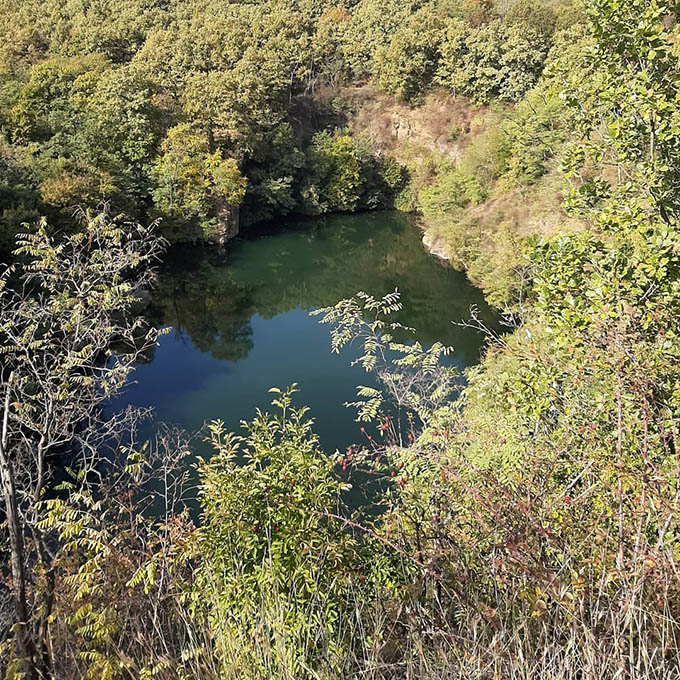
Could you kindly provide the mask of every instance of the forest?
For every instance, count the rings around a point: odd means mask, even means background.
[[[8,679],[209,680],[436,680],[680,679],[680,335],[680,45],[679,2],[665,0],[0,0],[0,508],[0,676]],[[400,321],[401,294],[361,291],[312,312],[329,331],[330,352],[360,351],[354,362],[374,381],[356,388],[357,443],[341,451],[325,450],[298,385],[271,385],[269,411],[258,410],[236,431],[213,419],[198,434],[162,423],[148,436],[149,408],[107,409],[169,330],[148,320],[144,303],[170,248],[192,242],[228,254],[233,238],[284,218],[385,210],[416,214],[428,248],[468,275],[502,318],[502,331],[490,326],[473,308],[466,323],[487,337],[481,360],[459,376],[446,343],[419,344]],[[201,305],[230,313],[235,286],[194,291],[189,315]],[[370,269],[369,253],[347,250],[355,264],[318,274],[328,299],[336,288],[332,276]],[[352,492],[371,487],[370,504],[356,504]],[[199,439],[212,453],[195,457]]]
[[[224,240],[241,225],[291,213],[316,214],[408,204],[404,165],[372,148],[369,140],[348,135],[342,97],[337,96],[343,84],[373,82],[393,96],[415,103],[434,84],[479,103],[518,102],[536,83],[551,49],[580,18],[571,7],[537,7],[523,0],[500,15],[490,2],[392,2],[388,9],[383,3],[361,2],[349,8],[322,2],[149,2],[97,3],[3,0],[2,49],[0,53],[0,96],[3,182],[0,190],[1,230],[4,243],[11,244],[22,223],[46,215],[53,225],[69,221],[73,206],[95,206],[103,200],[135,219],[163,217],[163,234],[171,240]],[[466,194],[482,191],[471,179]]]

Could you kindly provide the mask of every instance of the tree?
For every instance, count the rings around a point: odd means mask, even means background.
[[[237,211],[245,194],[246,180],[242,176],[235,160],[222,158],[221,150],[210,151],[207,135],[198,128],[182,123],[170,130],[161,147],[161,154],[154,163],[151,173],[155,184],[154,201],[158,209],[169,216],[187,221],[196,220],[206,237],[219,236],[220,230],[238,231]]]
[[[517,0],[510,8],[504,18],[506,24],[510,25],[517,24],[521,26],[528,27],[543,35],[548,39],[553,34],[557,20],[557,11],[552,7],[546,6],[533,0]]]
[[[376,51],[374,73],[381,87],[401,99],[408,100],[414,99],[428,87],[437,68],[443,23],[431,7],[427,6],[412,15],[409,20],[397,29],[389,43],[379,46]]]
[[[311,211],[324,213],[333,210],[352,211],[358,206],[365,182],[357,147],[351,137],[344,135],[333,136],[332,134],[323,132],[314,136],[311,152],[311,165],[314,169],[314,179],[310,182],[311,186],[302,193]]]
[[[119,418],[104,419],[99,406],[124,386],[137,356],[155,343],[158,331],[146,328],[134,310],[140,293],[154,279],[152,266],[164,246],[151,229],[117,223],[105,213],[85,217],[83,230],[56,243],[43,220],[34,232],[20,236],[16,253],[21,259],[17,265],[5,268],[0,278],[0,423],[0,469],[12,568],[12,588],[16,626],[16,666],[32,678],[49,678],[50,616],[54,598],[53,554],[49,538],[40,526],[44,511],[43,502],[50,493],[51,477],[49,457],[68,448],[81,473],[80,482],[84,485],[99,460],[105,439],[120,426]]]
[[[680,206],[680,168],[676,160],[680,152],[680,113],[676,104],[680,93],[680,69],[678,62],[676,19],[679,5],[671,0],[650,1],[636,0],[623,6],[611,0],[594,0],[587,5],[590,32],[595,41],[581,54],[581,68],[575,71],[567,63],[557,64],[557,71],[565,86],[561,95],[574,112],[579,138],[566,153],[564,167],[573,183],[570,205],[575,208],[593,206],[599,211],[599,201],[610,199],[614,202],[646,201],[668,223],[675,224]],[[592,166],[611,169],[607,179],[600,173],[592,177]]]
[[[36,220],[39,218],[36,207],[39,203],[39,191],[30,169],[29,155],[22,149],[0,141],[0,250],[10,251],[14,244],[14,238],[22,222],[29,218]]]
[[[489,103],[494,97],[509,101],[518,101],[537,81],[549,49],[549,43],[544,34],[528,25],[517,23],[507,25],[497,19],[474,29],[460,20],[452,20],[447,29],[441,47],[441,59],[437,74],[437,82],[456,93],[470,97],[474,102]]]
[[[79,94],[79,98],[91,93],[98,80],[111,65],[100,54],[94,54],[80,57],[53,57],[31,67],[27,81],[17,94],[17,100],[13,106],[14,138],[36,141],[44,141],[56,136],[55,143],[59,154],[71,148],[71,138],[77,127],[76,115],[77,109],[74,95]]]
[[[312,44],[318,75],[312,74],[310,85],[313,92],[316,82],[317,77],[335,88],[347,74],[347,66],[342,51],[351,20],[351,14],[342,4],[329,7],[319,18]]]
[[[111,176],[112,186],[106,193],[106,197],[116,197],[118,205],[125,206],[127,214],[140,214],[140,208],[148,198],[148,166],[156,153],[161,134],[160,112],[154,102],[153,84],[129,67],[125,66],[107,71],[86,89],[74,92],[73,101],[78,113],[75,156],[96,169],[99,173]]]
[[[342,49],[343,55],[348,67],[355,79],[367,78],[372,73],[372,62],[377,49],[388,42],[389,38],[408,17],[411,12],[411,5],[400,0],[390,0],[386,2],[378,2],[374,0],[363,0],[355,5],[351,11],[351,19],[345,32]]]

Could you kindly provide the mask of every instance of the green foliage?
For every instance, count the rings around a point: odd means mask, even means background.
[[[207,135],[197,127],[185,124],[181,124],[171,129],[161,147],[161,154],[154,163],[151,174],[155,185],[154,201],[157,208],[169,217],[186,221],[197,220],[204,233],[209,234],[214,228],[220,211],[240,206],[246,191],[246,180],[242,176],[234,159],[223,159],[220,149],[210,153]]]
[[[365,371],[376,373],[384,389],[384,393],[377,389],[363,386],[358,387],[359,401],[347,405],[357,408],[359,421],[374,421],[384,414],[386,409],[397,408],[410,415],[418,417],[422,425],[426,425],[440,406],[446,403],[454,390],[457,373],[455,368],[441,366],[439,361],[453,350],[436,341],[429,349],[423,348],[420,343],[406,344],[394,341],[393,332],[411,330],[396,322],[389,322],[389,316],[400,310],[399,294],[397,290],[377,299],[361,291],[352,298],[339,301],[335,306],[315,310],[312,315],[323,315],[319,323],[331,325],[331,350],[337,354],[349,343],[356,341],[361,343],[363,352],[352,364],[360,364]]]
[[[407,183],[407,170],[393,158],[378,156],[367,142],[357,141],[345,134],[322,132],[314,136],[306,163],[308,176],[301,196],[305,212],[312,214],[320,214],[335,211],[351,212],[360,209],[391,207],[397,195]]]
[[[55,241],[42,219],[35,232],[21,236],[15,252],[19,263],[0,272],[0,399],[3,426],[0,441],[0,471],[3,509],[7,517],[6,529],[10,539],[13,582],[14,619],[20,631],[12,636],[19,664],[30,676],[49,675],[52,662],[45,652],[50,643],[50,625],[56,593],[57,545],[51,546],[51,537],[46,534],[44,500],[54,493],[50,453],[68,448],[78,468],[78,491],[89,488],[92,473],[105,458],[102,442],[114,440],[127,418],[102,416],[102,405],[121,390],[141,353],[156,343],[159,333],[134,314],[140,291],[154,280],[152,267],[164,245],[150,230],[123,223],[104,214],[85,216],[83,230]],[[34,538],[32,545],[24,544],[23,536],[30,532]],[[34,586],[29,593],[25,585],[30,572]],[[85,609],[92,609],[92,600],[82,604]],[[29,475],[17,474],[15,470],[29,470]]]
[[[373,60],[378,49],[386,45],[389,39],[409,17],[412,5],[398,0],[389,0],[385,2],[376,2],[372,0],[362,0],[352,8],[351,17],[342,48],[343,55],[349,69],[355,78],[361,79],[371,75],[373,68]]]
[[[410,16],[408,21],[398,28],[389,43],[378,48],[375,55],[374,73],[380,86],[386,91],[404,100],[413,100],[427,88],[435,72],[439,57],[439,48],[443,23],[432,7],[428,5]]]
[[[553,33],[556,27],[558,17],[556,9],[554,7],[532,0],[516,0],[510,7],[504,18],[506,25],[518,25],[522,27],[529,27],[538,33],[544,35],[549,38]]]
[[[82,57],[58,57],[44,61],[31,69],[26,85],[18,93],[17,100],[12,108],[10,123],[14,129],[13,136],[28,139],[43,140],[63,130],[73,126],[76,103],[93,90],[92,86],[109,67],[103,56],[94,54]]]
[[[529,25],[518,23],[507,24],[496,20],[477,28],[471,27],[460,20],[453,20],[447,28],[441,47],[441,59],[437,73],[437,82],[458,94],[464,95],[479,103],[488,103],[495,98],[510,101],[517,101],[536,83],[549,50],[549,42],[544,33],[533,28]]]
[[[275,390],[276,415],[258,413],[242,437],[227,433],[219,420],[208,427],[215,456],[199,463],[202,525],[195,531],[171,523],[149,527],[131,499],[140,488],[127,483],[98,498],[64,487],[66,500],[24,492],[32,539],[40,545],[39,531],[55,531],[55,562],[36,557],[36,597],[54,568],[65,593],[53,587],[65,630],[50,629],[53,655],[81,653],[68,669],[87,667],[93,676],[278,677],[458,677],[463,673],[504,677],[674,677],[678,668],[680,516],[678,479],[680,244],[677,232],[679,147],[676,2],[588,0],[589,37],[551,8],[519,0],[500,18],[490,2],[383,5],[363,0],[350,8],[272,3],[223,6],[208,1],[200,6],[178,4],[168,25],[122,24],[100,34],[49,5],[53,43],[33,34],[15,6],[17,42],[3,51],[3,208],[11,216],[39,191],[44,202],[59,205],[68,197],[94,197],[101,186],[141,188],[150,165],[157,207],[183,218],[209,219],[219,202],[230,208],[243,201],[247,172],[252,203],[263,198],[263,215],[304,206],[310,213],[375,207],[393,200],[417,200],[427,218],[455,222],[453,237],[464,264],[492,271],[504,282],[521,269],[511,333],[499,337],[473,312],[472,322],[493,340],[480,366],[470,371],[461,393],[447,347],[396,342],[408,330],[392,320],[401,307],[396,292],[379,299],[363,292],[318,311],[331,330],[332,351],[359,343],[359,366],[376,374],[380,388],[360,386],[356,403],[367,443],[336,459],[321,451],[305,409],[292,408],[292,392]],[[0,400],[29,459],[47,431],[56,450],[97,412],[81,405],[121,386],[131,367],[110,353],[113,318],[128,310],[136,292],[126,275],[154,254],[137,251],[128,234],[100,217],[57,246],[42,227],[22,241],[20,254],[32,261],[26,279],[41,295],[17,299],[7,271],[1,281],[3,364],[14,372],[1,383],[11,398]],[[408,99],[419,96],[441,50],[438,82],[481,103],[498,99],[521,103],[468,143],[457,162],[429,163],[430,187],[404,187],[404,168],[342,132],[300,133],[289,119],[288,103],[322,77],[365,74],[374,55],[384,87]],[[558,157],[573,185],[567,206],[582,219],[578,229],[522,242],[508,221],[499,217],[491,250],[483,239],[481,202],[511,184],[520,200],[544,180]],[[379,479],[373,520],[353,520],[343,502],[350,485],[335,471],[336,464]],[[415,16],[447,24],[441,46],[417,32]],[[136,479],[144,470],[143,455],[130,456],[125,474]],[[166,100],[159,102],[147,83],[150,72],[162,83]],[[374,636],[368,624],[377,610],[388,623]],[[323,16],[324,43],[306,51]],[[163,659],[144,628],[162,634]],[[214,285],[208,304],[219,307],[222,288]],[[80,55],[97,45],[109,58]],[[157,149],[159,119],[166,139]],[[100,3],[107,20],[113,6]]]
[[[394,203],[395,197],[406,187],[408,180],[408,172],[405,166],[390,156],[385,156],[377,160],[377,172],[378,196],[376,205],[380,207],[391,207]]]
[[[127,66],[105,72],[93,85],[90,92],[78,93],[77,102],[81,108],[77,125],[78,148],[74,151],[74,155],[96,168],[98,173],[105,173],[111,177],[115,188],[107,194],[116,194],[128,205],[144,198],[148,192],[147,166],[155,155],[160,136],[159,112],[153,100],[152,84]]]
[[[36,208],[39,204],[39,193],[30,169],[30,156],[23,150],[0,141],[0,250],[9,251],[13,243],[14,234],[18,231],[23,220],[29,218],[38,219],[39,215]]]
[[[278,126],[269,138],[267,147],[258,154],[257,162],[251,161],[244,166],[249,180],[243,208],[243,224],[270,219],[277,215],[284,215],[300,209],[299,189],[306,175],[312,172],[306,167],[307,159],[296,136],[292,125],[285,123]]]
[[[62,623],[60,633],[77,651],[76,662],[82,677],[116,679],[134,670],[141,678],[151,678],[170,667],[180,677],[189,677],[191,663],[201,650],[186,646],[182,655],[170,660],[154,650],[160,630],[169,635],[172,625],[180,620],[189,562],[195,542],[195,528],[184,511],[184,485],[189,477],[186,465],[190,452],[185,442],[169,429],[161,428],[154,444],[144,443],[139,449],[126,447],[120,451],[121,459],[110,463],[109,474],[94,489],[88,486],[85,472],[69,470],[58,497],[41,502],[40,530],[53,536],[59,548],[55,553],[53,571],[59,581],[52,615]],[[166,512],[164,519],[147,511],[155,504]],[[161,609],[156,605],[161,598],[168,605]],[[141,642],[148,636],[151,646]],[[129,433],[134,437],[134,426]]]
[[[148,83],[126,68],[112,69],[110,63],[99,54],[74,57],[56,57],[43,61],[30,69],[26,83],[4,88],[5,106],[2,123],[6,136],[32,161],[26,165],[33,181],[39,188],[41,201],[50,206],[69,209],[76,205],[93,205],[104,198],[113,198],[132,213],[136,213],[135,202],[144,198],[148,184],[146,167],[155,150],[159,134],[157,112],[152,102]]]
[[[665,325],[677,312],[676,305],[680,303],[680,293],[678,248],[675,230],[664,223],[649,222],[642,210],[621,212],[609,207],[599,217],[597,235],[589,234],[565,237],[546,244],[534,255],[540,262],[539,272],[533,285],[537,309],[541,314],[550,316],[550,326],[558,328],[563,324],[569,327],[572,343],[581,329],[630,323],[646,341],[674,351],[674,330]]]
[[[310,166],[316,168],[317,182],[305,192],[308,197],[307,202],[314,212],[326,212],[334,210],[351,211],[357,208],[365,183],[365,176],[362,170],[358,150],[353,140],[347,135],[334,136],[323,131],[315,136],[311,150]]]
[[[225,239],[237,232],[239,217],[244,225],[293,212],[316,213],[392,207],[414,208],[415,202],[393,162],[390,169],[359,139],[341,146],[343,118],[338,112],[330,122],[317,91],[372,80],[401,99],[417,101],[427,92],[437,72],[439,82],[478,101],[517,100],[535,81],[559,20],[558,12],[526,2],[512,4],[503,21],[489,0],[470,2],[428,0],[408,3],[361,0],[346,6],[328,0],[293,4],[282,1],[226,4],[217,0],[159,3],[101,1],[94,7],[58,0],[6,0],[7,21],[0,30],[0,128],[15,157],[30,158],[24,168],[30,190],[9,198],[4,228],[12,237],[18,221],[49,210],[53,223],[65,218],[74,206],[93,207],[104,200],[136,219],[160,212],[166,217],[163,226],[173,238]],[[184,208],[169,197],[166,141],[175,129],[186,124],[205,133],[210,154],[219,153],[221,159],[234,159],[248,186],[237,213],[231,202],[199,196],[195,187]],[[222,165],[224,181],[239,186],[234,170]],[[328,129],[336,146],[313,136]],[[204,167],[204,150],[186,164]],[[463,36],[460,56],[457,52],[457,33]]]
[[[555,157],[566,141],[567,133],[565,118],[564,103],[553,89],[538,87],[527,94],[504,123],[503,129],[507,139],[506,143],[508,147],[507,176],[514,183],[529,184],[534,183],[545,174],[549,162]]]
[[[453,168],[445,171],[438,175],[435,181],[420,192],[419,199],[419,207],[425,217],[431,219],[440,218],[445,215],[454,216],[461,209],[471,204],[475,205],[481,202],[487,197],[482,185],[474,175],[466,173],[457,168]]]
[[[617,3],[601,0],[588,4],[589,29],[597,44],[585,50],[581,72],[568,73],[568,64],[563,65],[560,74],[567,84],[563,96],[574,112],[579,139],[571,149],[563,167],[574,184],[571,201],[576,210],[579,203],[597,206],[599,200],[608,198],[615,189],[615,200],[622,201],[641,194],[667,222],[672,221],[670,214],[678,209],[678,168],[674,160],[678,153],[678,53],[675,28],[667,18],[675,15],[677,4],[669,1],[650,3],[632,2],[623,7]],[[592,163],[613,165],[617,171],[616,182],[600,177],[601,182],[589,182]],[[590,200],[579,201],[583,194],[589,194]]]
[[[292,407],[293,387],[283,392],[274,388],[276,415],[261,413],[250,423],[244,423],[245,437],[228,434],[219,420],[212,423],[208,431],[216,455],[200,463],[202,524],[198,531],[198,547],[203,561],[192,598],[198,611],[205,609],[225,672],[247,672],[250,677],[314,677],[314,669],[305,666],[312,658],[328,667],[341,666],[351,639],[343,628],[353,602],[350,593],[357,588],[368,591],[357,575],[366,573],[370,544],[360,543],[348,532],[342,519],[342,492],[350,488],[334,476],[335,460],[322,452],[305,410]]]

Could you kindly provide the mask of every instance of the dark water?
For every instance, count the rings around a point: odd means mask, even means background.
[[[426,345],[438,340],[454,346],[453,362],[461,369],[477,362],[483,341],[481,334],[452,324],[468,318],[473,304],[491,324],[494,318],[480,292],[469,284],[464,275],[444,266],[423,250],[420,233],[410,217],[396,213],[375,213],[291,222],[231,242],[223,255],[213,249],[175,248],[167,256],[150,312],[155,325],[173,328],[160,342],[149,362],[137,368],[132,385],[116,405],[154,406],[157,418],[195,431],[207,420],[220,418],[234,430],[258,408],[267,409],[271,398],[268,389],[299,383],[298,403],[308,405],[325,449],[343,448],[359,439],[359,425],[354,422],[354,412],[342,404],[356,397],[356,384],[372,384],[361,368],[349,366],[356,352],[351,348],[339,355],[330,354],[329,328],[308,315],[311,310],[332,304],[361,290],[378,297],[398,287],[404,307],[397,320],[417,329],[416,338]]]

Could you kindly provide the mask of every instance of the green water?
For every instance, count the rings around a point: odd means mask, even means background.
[[[271,226],[230,243],[225,254],[202,248],[173,248],[167,256],[149,314],[155,325],[172,328],[146,363],[137,367],[134,383],[118,403],[155,407],[156,418],[195,431],[206,421],[221,417],[231,429],[253,416],[256,407],[268,408],[270,386],[284,387],[296,381],[300,385],[299,403],[308,404],[325,449],[342,448],[359,440],[359,426],[343,403],[354,398],[356,384],[372,384],[360,367],[349,366],[355,350],[350,349],[340,355],[331,355],[328,329],[308,314],[311,310],[334,303],[361,290],[378,297],[398,287],[404,307],[397,320],[418,330],[415,337],[425,345],[440,340],[454,347],[453,363],[462,369],[478,361],[483,339],[479,333],[453,324],[470,318],[470,306],[476,306],[491,325],[495,321],[481,294],[464,277],[426,253],[421,244],[421,233],[410,217],[397,213],[375,213],[291,222]]]

